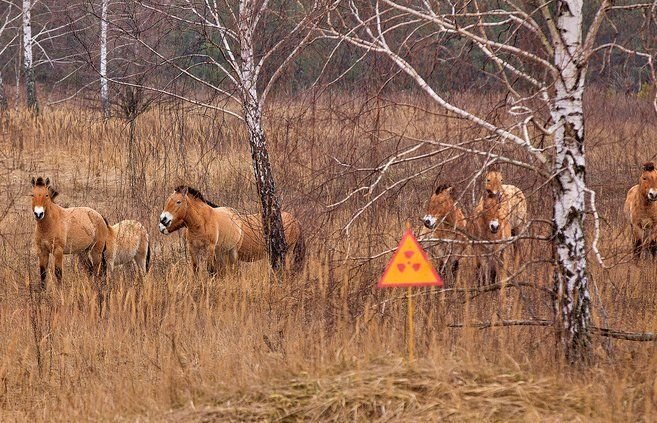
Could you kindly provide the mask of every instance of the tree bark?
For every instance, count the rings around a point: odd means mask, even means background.
[[[3,113],[7,110],[8,106],[8,98],[7,100],[2,73],[0,70],[0,113]]]
[[[22,7],[23,51],[23,64],[26,89],[26,99],[28,108],[32,110],[35,114],[39,114],[39,107],[37,97],[36,83],[33,66],[33,56],[32,51],[33,43],[31,23],[31,0],[23,0]]]
[[[239,4],[239,18],[238,27],[240,42],[240,59],[241,63],[239,74],[245,120],[249,134],[249,142],[251,150],[254,174],[262,208],[262,216],[264,235],[272,268],[276,270],[283,265],[287,248],[282,220],[279,200],[276,193],[274,179],[269,158],[264,130],[262,123],[262,110],[257,90],[257,84],[256,59],[254,53],[253,33],[256,16],[254,1],[250,0],[241,0]]]
[[[276,192],[274,179],[271,167],[263,128],[260,109],[254,102],[245,102],[245,114],[249,135],[249,142],[251,150],[253,168],[258,192],[262,209],[262,218],[265,238],[271,265],[273,269],[277,270],[283,265],[287,249],[279,200]]]
[[[107,17],[109,0],[101,0],[101,21],[100,44],[99,73],[100,71],[100,90],[101,106],[104,118],[107,119],[109,116],[109,95],[107,73]]]
[[[559,0],[557,4],[557,26],[562,40],[556,40],[555,53],[555,64],[559,72],[555,85],[556,95],[551,117],[558,125],[554,137],[556,151],[554,167],[555,178],[553,186],[554,200],[553,220],[555,268],[554,280],[557,297],[555,301],[555,313],[558,337],[565,351],[565,356],[570,363],[587,361],[591,358],[590,317],[590,298],[587,271],[586,246],[583,226],[585,207],[585,169],[583,98],[586,64],[581,62],[582,28],[582,0]]]

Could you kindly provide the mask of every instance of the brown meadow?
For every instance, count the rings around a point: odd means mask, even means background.
[[[529,284],[479,294],[462,289],[475,287],[473,259],[469,259],[448,293],[416,288],[416,364],[406,364],[404,291],[379,291],[374,287],[389,255],[379,254],[395,247],[406,219],[419,226],[429,195],[438,183],[450,183],[469,209],[481,194],[481,186],[466,184],[483,162],[451,152],[392,168],[383,178],[384,187],[421,169],[427,172],[393,188],[388,196],[364,212],[345,233],[342,228],[365,201],[359,195],[337,207],[329,207],[363,184],[368,170],[416,139],[465,140],[477,135],[467,123],[447,117],[418,100],[399,97],[400,104],[414,102],[418,107],[335,95],[316,104],[300,99],[271,108],[267,124],[272,159],[284,207],[298,216],[307,236],[308,259],[300,276],[277,278],[264,262],[241,264],[239,275],[215,279],[194,276],[180,236],[164,237],[157,232],[158,215],[172,188],[182,183],[194,186],[216,203],[256,213],[257,205],[248,149],[240,123],[199,109],[155,108],[137,119],[135,142],[129,142],[128,124],[118,118],[103,123],[98,114],[71,107],[46,110],[39,118],[14,110],[2,126],[0,234],[0,420],[5,421],[192,421],[293,420],[604,421],[655,420],[657,413],[657,357],[655,344],[595,338],[596,360],[590,370],[574,370],[560,361],[551,326],[473,328],[477,323],[521,319],[552,319],[551,299],[543,288],[550,288],[549,244],[539,240],[524,240],[517,281]],[[657,156],[657,129],[650,103],[640,99],[591,93],[587,102],[588,173],[602,219],[600,246],[608,269],[590,259],[596,326],[640,332],[657,332],[657,273],[654,261],[632,264],[629,231],[621,213],[626,191],[638,180],[641,163]],[[30,176],[49,176],[60,193],[58,204],[93,207],[114,223],[124,219],[137,219],[146,226],[153,244],[152,270],[138,287],[136,273],[124,268],[113,273],[109,315],[99,320],[91,280],[69,257],[65,261],[62,287],[49,275],[47,297],[39,306],[28,289],[39,277],[32,241],[34,223],[29,200]],[[504,168],[506,181],[525,190],[535,235],[547,234],[551,193],[538,177],[524,169]],[[498,99],[465,95],[455,101],[488,107]],[[448,156],[454,159],[449,165],[431,167]]]

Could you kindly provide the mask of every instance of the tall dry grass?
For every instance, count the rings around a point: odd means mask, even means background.
[[[436,293],[430,289],[416,289],[415,335],[418,360],[412,367],[406,363],[406,313],[403,292],[373,288],[388,256],[363,260],[395,246],[405,220],[418,218],[436,181],[452,182],[468,207],[478,198],[478,187],[466,185],[483,161],[454,155],[454,161],[403,184],[363,214],[346,234],[341,229],[365,200],[359,196],[334,209],[326,208],[369,180],[369,170],[416,139],[468,140],[477,130],[409,97],[398,100],[418,106],[413,108],[381,100],[334,96],[317,103],[280,102],[269,111],[267,126],[275,172],[285,208],[299,215],[308,236],[309,256],[303,274],[279,280],[264,263],[245,264],[238,275],[219,280],[193,276],[179,235],[166,237],[156,232],[157,216],[172,187],[182,182],[199,188],[213,201],[243,210],[258,210],[245,135],[240,123],[194,109],[158,108],[137,119],[134,162],[128,162],[128,125],[118,119],[103,123],[97,114],[74,108],[47,110],[37,120],[23,112],[13,112],[2,130],[0,234],[0,421],[137,420],[141,421],[312,420],[499,421],[654,420],[657,397],[657,362],[654,344],[595,340],[596,361],[589,371],[572,370],[561,362],[550,327],[454,328],[449,325],[497,321],[503,319],[552,318],[551,301],[541,287],[550,287],[549,245],[536,240],[523,246],[525,270],[516,279],[537,286],[482,293]],[[603,219],[601,247],[610,269],[591,264],[596,324],[640,331],[656,330],[657,276],[654,263],[632,264],[621,210],[624,194],[638,176],[638,164],[656,155],[654,118],[649,105],[638,99],[592,94],[587,104],[589,183],[598,191],[598,207]],[[46,298],[37,304],[27,289],[38,274],[30,240],[34,224],[29,205],[29,177],[37,174],[51,177],[61,193],[59,203],[93,206],[112,222],[132,217],[146,223],[154,244],[154,268],[140,287],[128,268],[113,275],[109,315],[99,320],[90,280],[67,259],[62,287],[50,281]],[[530,193],[530,211],[537,219],[549,217],[550,192],[537,177],[521,169],[504,168],[508,180]],[[391,169],[384,179],[385,185],[446,158],[442,155]],[[474,267],[467,259],[461,276],[449,286],[462,289],[474,286]],[[458,101],[490,108],[499,99],[464,95]]]

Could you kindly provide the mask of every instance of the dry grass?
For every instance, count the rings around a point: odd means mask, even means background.
[[[300,102],[274,109],[268,123],[272,154],[284,205],[299,215],[309,235],[310,254],[304,274],[278,281],[264,263],[244,265],[239,275],[216,281],[192,276],[179,236],[165,237],[156,232],[157,215],[171,188],[181,182],[196,186],[217,202],[246,210],[257,210],[247,146],[239,123],[191,110],[157,109],[138,119],[134,162],[128,162],[128,126],[118,120],[102,124],[97,115],[73,109],[47,110],[38,120],[16,111],[2,130],[0,236],[0,421],[126,420],[131,421],[347,420],[424,421],[617,421],[654,420],[657,403],[657,362],[654,344],[614,341],[609,347],[595,339],[596,362],[589,371],[574,370],[561,363],[550,327],[455,329],[448,324],[523,318],[551,318],[551,301],[539,290],[528,287],[478,295],[432,293],[431,289],[417,289],[416,336],[418,361],[411,367],[405,361],[405,304],[399,291],[377,291],[373,287],[387,257],[364,261],[349,258],[372,255],[395,246],[404,220],[419,217],[430,189],[437,179],[455,184],[471,205],[473,188],[461,189],[481,163],[466,156],[399,187],[356,222],[347,237],[340,230],[363,200],[358,198],[333,211],[325,208],[364,182],[364,173],[338,165],[335,158],[369,168],[410,142],[402,137],[462,139],[472,135],[469,125],[432,113],[338,97],[313,106]],[[591,272],[613,328],[656,331],[657,271],[651,262],[637,266],[627,262],[628,245],[621,213],[624,193],[637,176],[638,164],[656,155],[655,127],[646,124],[650,106],[639,100],[611,97],[588,102],[597,106],[587,111],[590,183],[598,190],[600,210],[604,218],[602,248],[612,267],[609,271],[592,264]],[[91,283],[70,261],[66,263],[63,287],[50,282],[46,299],[39,305],[30,298],[28,284],[37,277],[35,256],[30,252],[33,223],[27,195],[29,177],[38,174],[52,177],[61,192],[60,203],[94,206],[112,222],[133,217],[146,223],[155,245],[154,268],[138,294],[131,271],[114,274],[110,315],[98,320]],[[534,216],[549,217],[549,191],[524,170],[506,169],[508,179],[530,192],[530,210]],[[531,262],[518,279],[549,286],[548,245],[532,242],[525,245],[524,263]],[[440,160],[435,158],[393,169],[383,182],[387,183]],[[467,262],[455,287],[472,286],[473,269]],[[480,99],[483,108],[496,99]],[[597,310],[595,324],[604,324]]]

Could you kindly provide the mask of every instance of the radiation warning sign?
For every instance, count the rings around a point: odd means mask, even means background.
[[[378,288],[395,287],[432,286],[443,286],[443,282],[430,262],[426,254],[411,231],[407,230],[404,234],[395,253],[394,253],[377,285]]]

